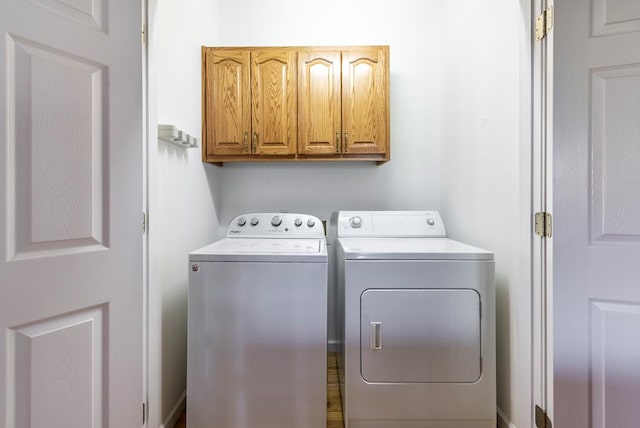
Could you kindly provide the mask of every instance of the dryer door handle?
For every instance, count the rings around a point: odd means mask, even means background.
[[[370,322],[370,348],[372,351],[383,350],[382,333],[382,322]]]

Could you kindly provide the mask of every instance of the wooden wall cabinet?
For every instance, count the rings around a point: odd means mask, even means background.
[[[389,95],[388,72],[388,46],[380,47],[362,47],[344,48],[340,50],[318,49],[301,49],[298,54],[299,81],[298,116],[299,131],[298,142],[298,154],[313,156],[342,155],[342,159],[349,159],[348,155],[368,155],[372,158],[379,156],[381,160],[389,160]]]
[[[237,161],[311,161],[370,160],[381,162],[389,161],[389,46],[368,47],[332,47],[240,48],[202,48],[203,66],[203,161],[217,163]]]
[[[296,151],[297,125],[296,111],[297,91],[295,50],[269,48],[250,50],[246,49],[210,48],[203,48],[203,145],[203,157],[205,161],[216,161],[219,156],[247,157],[253,155],[294,155]]]

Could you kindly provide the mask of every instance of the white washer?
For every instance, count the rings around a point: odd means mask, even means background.
[[[301,214],[261,213],[243,215],[234,219],[227,231],[227,237],[191,253],[188,301],[188,356],[187,419],[189,428],[326,428],[327,286],[327,252],[323,224],[315,217]]]
[[[493,253],[448,239],[440,216],[436,211],[374,212],[341,211],[338,216],[337,237],[338,326],[341,349],[338,360],[345,424],[345,428],[496,428],[494,264]]]

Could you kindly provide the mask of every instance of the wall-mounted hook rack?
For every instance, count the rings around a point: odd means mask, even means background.
[[[193,137],[190,135],[185,133],[181,130],[178,130],[174,125],[158,124],[158,137],[159,139],[183,148],[189,148],[198,147],[198,138]]]

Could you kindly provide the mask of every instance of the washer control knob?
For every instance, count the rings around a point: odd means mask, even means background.
[[[238,226],[242,226],[241,227],[245,225],[246,223],[246,219],[243,217],[239,217],[241,218],[238,218],[237,222]]]
[[[435,224],[435,220],[432,218],[428,218],[427,220],[427,224],[430,226],[434,226]]]
[[[256,226],[259,222],[259,219],[257,217],[253,217],[250,221],[250,223],[252,226]]]
[[[276,227],[282,224],[282,220],[279,215],[278,217],[277,215],[272,218],[271,223],[274,227]]]
[[[296,218],[294,222],[294,223],[296,227],[300,227],[302,224],[303,223],[301,219],[300,218]]]
[[[349,221],[352,228],[360,228],[362,225],[362,220],[360,216],[353,216],[355,217],[351,217]]]
[[[309,218],[307,222],[307,226],[309,227],[313,227],[315,224],[315,220],[313,218]]]

